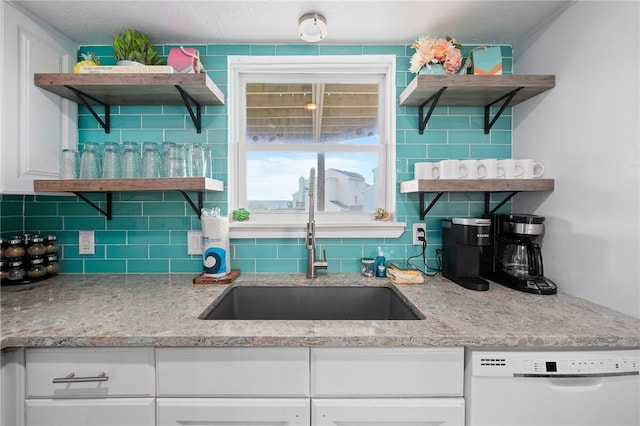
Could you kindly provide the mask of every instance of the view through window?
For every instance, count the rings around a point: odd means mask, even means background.
[[[246,83],[246,134],[247,208],[254,212],[266,211],[270,212],[306,210],[307,204],[308,178],[310,167],[317,169],[316,188],[318,211],[335,212],[372,212],[378,204],[376,183],[380,159],[379,114],[379,85],[374,83]]]

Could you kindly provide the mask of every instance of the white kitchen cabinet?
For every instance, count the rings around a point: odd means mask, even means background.
[[[157,412],[159,425],[206,424],[304,425],[308,426],[310,422],[309,377],[309,348],[158,348],[157,353]]]
[[[89,425],[106,426],[155,425],[155,360],[153,348],[28,348],[25,352],[26,401],[25,406],[26,426],[45,425]]]
[[[158,398],[157,405],[158,426],[191,425],[271,425],[294,426],[310,426],[310,404],[308,398]]]
[[[76,60],[77,45],[43,23],[31,18],[11,4],[3,1],[0,5],[0,19],[2,23],[3,59],[0,74],[2,89],[0,116],[1,131],[0,158],[0,193],[33,194],[33,180],[38,179],[56,179],[59,174],[59,154],[62,148],[77,147],[77,105],[34,85],[34,74],[46,72],[71,72]]]
[[[25,396],[24,352],[24,348],[6,348],[1,351],[0,357],[1,361],[0,366],[0,425],[24,426],[24,394]]]
[[[458,426],[464,425],[464,398],[412,398],[396,399],[386,398],[384,399],[314,399],[312,405],[312,426],[333,426],[349,424],[372,424],[390,426],[396,425],[401,426],[412,425],[417,426],[421,425]]]
[[[349,424],[420,425],[463,425],[465,415],[463,393],[464,369],[464,352],[462,348],[311,348],[311,359],[312,426],[324,426]]]

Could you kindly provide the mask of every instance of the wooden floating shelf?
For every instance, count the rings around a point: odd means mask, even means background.
[[[429,192],[512,192],[541,191],[554,191],[554,179],[427,179],[425,180],[413,180],[400,183],[400,193]]]
[[[208,191],[224,191],[224,182],[203,177],[190,177],[188,178],[152,178],[130,179],[82,179],[60,180],[34,180],[34,192],[47,192],[51,193],[70,192],[74,194],[103,214],[109,221],[112,217],[112,192],[142,192],[165,191],[177,191],[181,193],[200,219],[203,206],[203,192]],[[105,193],[106,210],[85,196],[81,193]],[[188,191],[197,192],[197,203],[189,196]]]
[[[433,96],[443,87],[447,88],[441,95],[438,104],[444,106],[484,106],[492,103],[516,89],[523,87],[510,101],[511,106],[516,105],[555,87],[555,75],[417,75],[401,94],[399,100],[401,106],[419,106]]]
[[[176,87],[180,87],[200,105],[224,105],[224,94],[205,73],[193,74],[114,73],[86,74],[58,73],[35,74],[34,79],[35,85],[77,103],[83,102],[70,87],[92,97],[87,99],[88,104],[131,105],[181,105],[184,101]]]
[[[175,190],[190,191],[223,191],[223,183],[222,181],[201,177],[189,177],[185,178],[152,178],[130,179],[83,179],[61,180],[34,180],[34,192],[120,192],[145,191],[149,192],[158,191],[171,191]]]
[[[537,192],[545,191],[549,192],[554,190],[554,179],[467,179],[429,179],[425,180],[413,180],[400,183],[400,193],[419,193],[419,201],[420,219],[423,220],[445,192],[484,192],[485,213],[493,213],[496,211],[519,192]],[[490,208],[490,193],[506,192],[510,193],[492,210]],[[425,193],[436,193],[436,195],[431,201],[425,208]]]

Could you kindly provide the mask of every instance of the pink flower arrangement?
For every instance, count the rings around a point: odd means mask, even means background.
[[[456,40],[448,36],[445,38],[439,38],[432,35],[427,36],[422,36],[410,46],[416,50],[410,61],[411,65],[409,71],[417,74],[425,66],[430,69],[432,64],[442,64],[447,74],[456,74],[462,63],[462,56],[460,50],[463,47],[457,43]]]

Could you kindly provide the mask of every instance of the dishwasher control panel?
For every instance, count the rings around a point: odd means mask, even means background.
[[[619,350],[608,353],[604,351],[582,351],[563,352],[559,351],[547,352],[543,351],[531,352],[503,352],[499,351],[483,352],[473,352],[471,365],[473,376],[549,377],[572,376],[630,375],[638,375],[640,370],[640,351],[634,350],[623,351]]]

